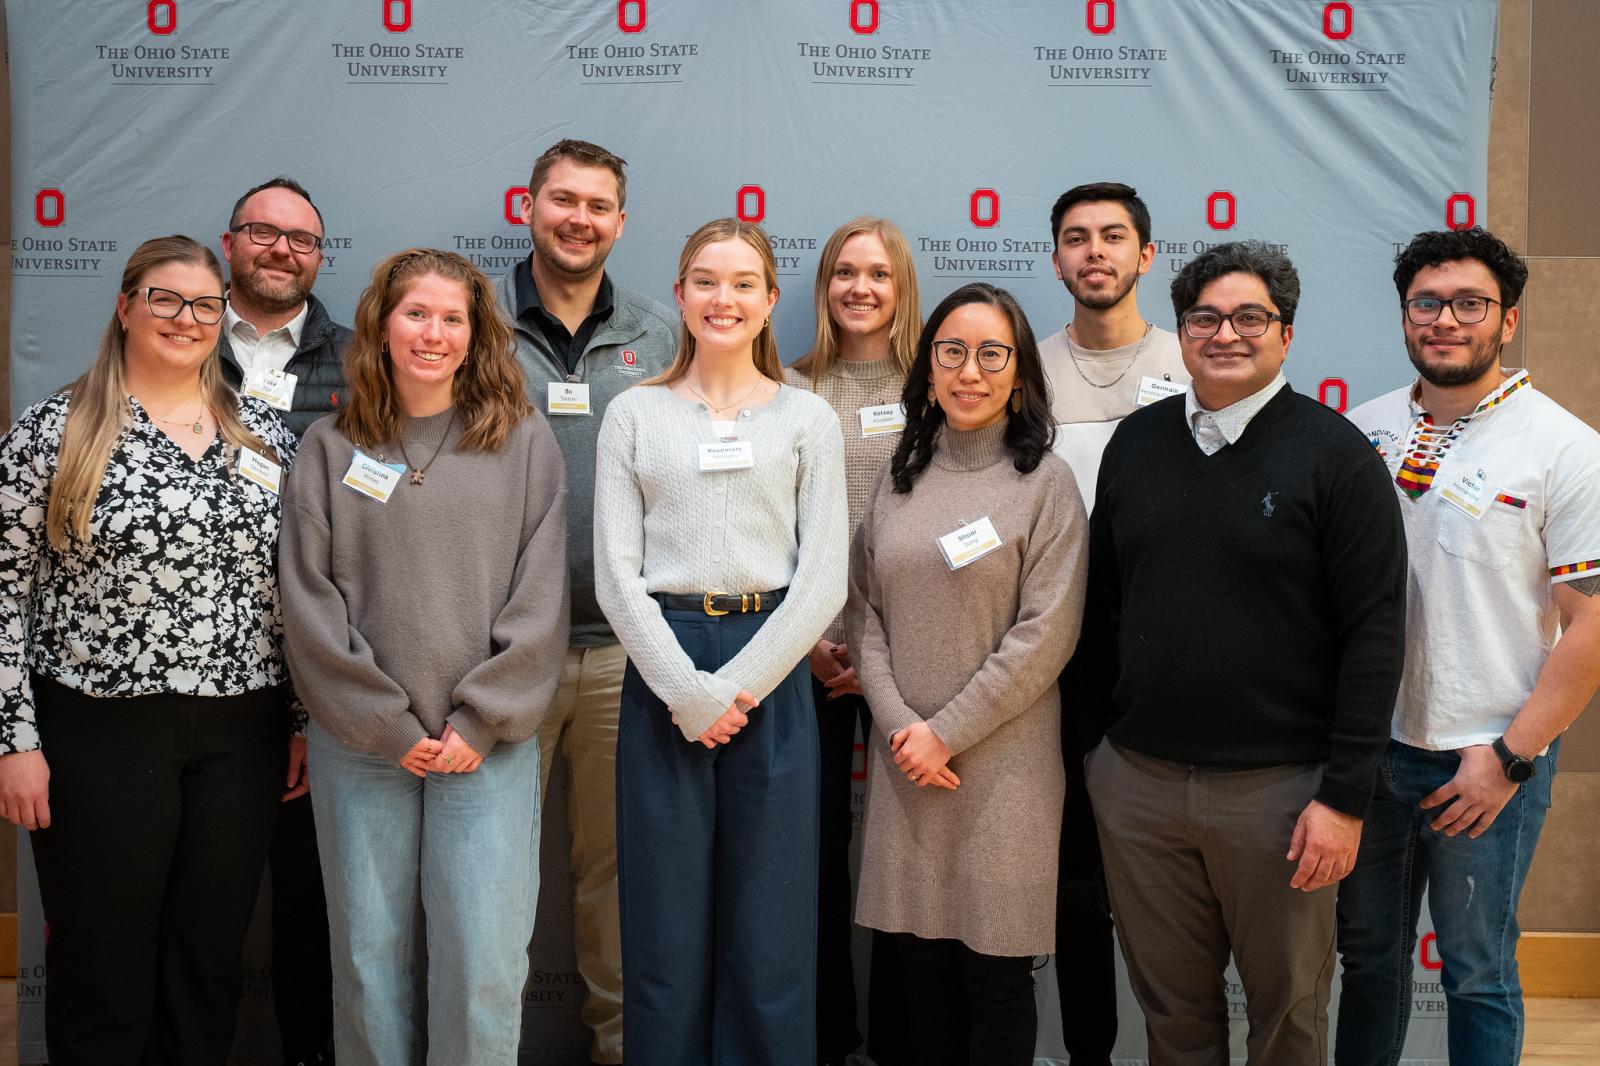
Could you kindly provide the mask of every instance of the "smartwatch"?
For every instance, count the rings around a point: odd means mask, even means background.
[[[1503,736],[1493,742],[1492,747],[1501,763],[1505,777],[1509,781],[1520,784],[1532,778],[1535,772],[1535,766],[1531,760],[1511,752],[1506,745]]]

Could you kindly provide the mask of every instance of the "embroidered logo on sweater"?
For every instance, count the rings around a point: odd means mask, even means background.
[[[1271,518],[1275,511],[1275,506],[1273,502],[1273,497],[1278,493],[1274,492],[1267,492],[1263,498],[1263,516],[1267,518]]]

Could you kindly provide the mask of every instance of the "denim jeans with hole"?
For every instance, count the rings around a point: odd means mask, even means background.
[[[1524,1031],[1523,1005],[1516,958],[1518,901],[1550,803],[1559,741],[1535,761],[1535,776],[1520,786],[1486,833],[1473,840],[1464,832],[1450,838],[1428,827],[1441,810],[1421,811],[1419,801],[1453,778],[1461,760],[1457,751],[1432,751],[1390,741],[1383,755],[1376,790],[1364,826],[1356,868],[1341,886],[1338,906],[1339,946],[1344,967],[1334,1056],[1338,1066],[1391,1065],[1399,1062],[1410,1012],[1412,969],[1420,907],[1426,891],[1442,966],[1441,978],[1447,1001],[1449,1054],[1452,1066],[1512,1066],[1519,1061]]]

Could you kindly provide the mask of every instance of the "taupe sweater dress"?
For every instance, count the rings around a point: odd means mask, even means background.
[[[1054,952],[1057,863],[1064,787],[1057,678],[1076,644],[1083,608],[1087,559],[1087,519],[1067,463],[1050,453],[1027,475],[1019,474],[1003,444],[1005,421],[975,432],[943,431],[932,460],[907,495],[894,494],[887,467],[881,472],[852,546],[846,635],[873,715],[867,809],[856,919],[863,926],[931,938],[955,938],[979,953],[1008,957]],[[918,788],[893,764],[889,736],[917,720],[925,720],[951,749],[960,789]],[[936,538],[988,516],[1003,546],[953,572],[943,559]]]

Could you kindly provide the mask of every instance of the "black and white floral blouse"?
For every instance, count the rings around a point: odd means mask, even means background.
[[[0,754],[38,749],[30,670],[91,695],[123,697],[165,692],[206,696],[236,695],[286,682],[276,565],[281,497],[238,475],[236,451],[217,437],[199,460],[192,460],[152,422],[136,400],[129,399],[130,419],[114,446],[92,514],[90,539],[57,553],[46,542],[45,511],[69,405],[69,397],[58,393],[28,408],[0,442]],[[241,423],[274,449],[287,471],[297,440],[265,403],[241,397]]]

